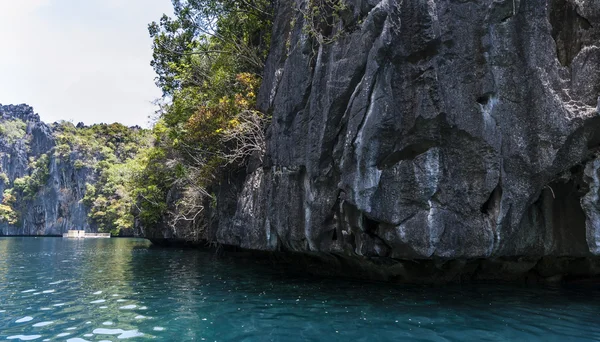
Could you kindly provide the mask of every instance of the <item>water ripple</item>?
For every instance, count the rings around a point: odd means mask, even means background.
[[[259,265],[216,258],[211,254],[190,250],[165,250],[150,248],[144,240],[120,239],[70,241],[61,239],[0,238],[0,340],[53,340],[58,338],[72,342],[111,340],[126,338],[155,338],[162,341],[210,340],[229,341],[461,341],[470,340],[493,341],[600,341],[600,290],[596,287],[555,287],[549,288],[488,285],[429,287],[395,286],[308,278],[279,273]]]

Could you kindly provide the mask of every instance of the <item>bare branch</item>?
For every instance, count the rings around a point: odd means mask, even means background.
[[[223,132],[222,142],[232,144],[231,148],[227,149],[222,156],[228,164],[238,163],[244,160],[248,157],[256,153],[259,157],[261,161],[266,151],[266,128],[269,122],[268,118],[258,111],[247,110],[241,112],[235,119],[237,122],[230,128]]]

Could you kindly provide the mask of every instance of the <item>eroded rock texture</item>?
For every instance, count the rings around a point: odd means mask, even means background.
[[[0,198],[6,188],[10,187],[14,180],[31,174],[32,170],[30,162],[37,159],[43,154],[49,155],[49,174],[47,182],[32,199],[23,204],[23,211],[18,224],[12,225],[4,222],[0,223],[0,235],[59,235],[70,229],[82,229],[93,233],[98,229],[88,222],[88,208],[80,202],[85,194],[85,182],[93,183],[95,176],[92,170],[88,168],[76,168],[73,163],[80,158],[76,152],[71,153],[69,161],[62,160],[54,155],[54,148],[56,144],[51,127],[40,120],[39,115],[35,114],[32,107],[25,105],[0,105],[0,120],[10,120],[19,119],[26,123],[25,135],[13,141],[9,140],[4,133],[0,135],[0,171],[7,177],[0,180]]]
[[[250,172],[244,183],[221,184],[221,192],[237,193],[219,201],[219,209],[211,214],[218,222],[206,237],[225,244],[260,250],[334,253],[351,258],[374,257],[397,259],[463,260],[507,258],[524,258],[534,261],[485,268],[522,272],[537,267],[540,274],[554,275],[539,259],[543,257],[589,258],[600,254],[600,163],[595,154],[600,146],[600,2],[581,0],[487,0],[483,1],[395,0],[350,0],[343,16],[345,33],[332,44],[320,46],[306,34],[298,7],[306,6],[306,0],[280,2],[274,33],[274,40],[261,91],[261,108],[274,116],[269,132],[268,153],[262,166]]]

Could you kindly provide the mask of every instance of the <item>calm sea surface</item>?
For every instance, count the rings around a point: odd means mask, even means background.
[[[145,240],[129,239],[69,240],[58,238],[0,238],[0,340],[27,341],[106,341],[155,339],[161,341],[491,341],[600,341],[600,289],[589,286],[545,288],[483,285],[435,287],[398,286],[296,277],[272,271],[263,266],[216,258],[210,253],[193,250],[155,249]]]

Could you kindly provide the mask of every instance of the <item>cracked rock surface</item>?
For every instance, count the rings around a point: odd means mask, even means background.
[[[208,239],[229,245],[258,250],[332,253],[352,258],[372,258],[441,260],[550,257],[589,258],[600,255],[600,161],[595,157],[600,145],[600,2],[580,0],[486,0],[482,1],[398,0],[350,0],[338,30],[345,30],[335,42],[321,47],[307,35],[297,8],[307,5],[305,0],[281,1],[275,23],[273,43],[260,96],[260,108],[274,116],[269,130],[268,151],[262,166],[249,172],[244,181],[221,186],[219,205]]]

